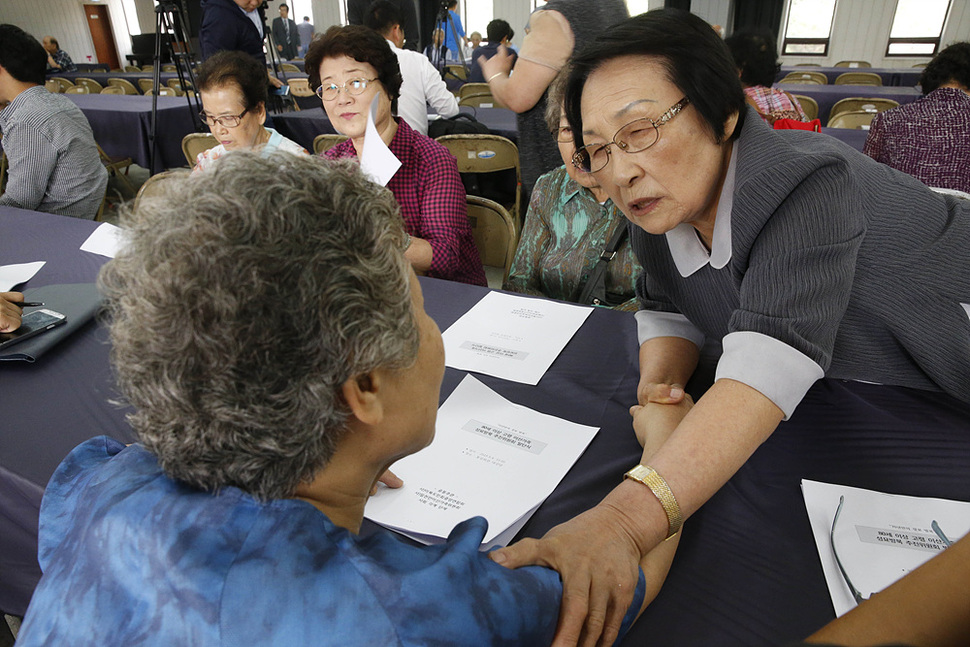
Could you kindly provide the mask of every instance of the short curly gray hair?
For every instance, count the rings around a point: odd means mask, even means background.
[[[136,410],[128,419],[141,442],[155,455],[168,476],[209,491],[233,485],[262,499],[291,497],[298,483],[309,481],[329,461],[349,415],[340,387],[349,378],[380,368],[403,369],[416,361],[419,339],[411,300],[408,264],[403,255],[404,231],[398,207],[390,192],[366,180],[356,164],[278,153],[262,159],[258,153],[236,152],[219,160],[209,172],[171,183],[164,196],[140,202],[138,210],[121,216],[130,244],[103,268],[99,279],[111,324],[112,358],[121,391]]]

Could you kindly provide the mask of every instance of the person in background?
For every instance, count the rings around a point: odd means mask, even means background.
[[[291,60],[296,58],[300,44],[300,38],[296,23],[288,17],[289,11],[289,7],[284,3],[279,6],[279,16],[273,20],[272,27],[273,40],[275,41],[277,50],[283,60]]]
[[[444,47],[444,30],[437,28],[433,30],[432,38],[432,42],[425,48],[424,55],[435,65],[439,67],[443,67],[446,60],[446,51]]]
[[[627,221],[622,212],[616,208],[592,174],[582,172],[571,163],[575,148],[572,131],[562,110],[562,95],[565,76],[561,75],[550,88],[546,124],[556,136],[564,165],[540,177],[533,191],[513,263],[503,289],[577,303],[602,254],[619,230],[623,230],[622,239],[607,267],[605,275],[605,305],[631,312],[639,310],[634,287],[640,270],[626,234]]]
[[[456,11],[457,5],[457,0],[445,0],[443,4],[447,7],[448,14],[447,18],[439,23],[437,27],[444,31],[444,46],[446,50],[447,59],[452,60],[458,60],[460,55],[460,48],[467,44],[468,40],[460,16]]]
[[[809,121],[808,117],[795,97],[788,93],[772,87],[780,67],[774,37],[770,32],[752,31],[739,31],[724,40],[730,50],[738,70],[747,103],[752,106],[765,121],[772,125],[777,119],[793,119],[799,121]]]
[[[23,294],[19,292],[4,292],[0,294],[0,333],[12,332],[16,330],[20,327],[22,314],[22,309],[19,304],[23,303]]]
[[[0,105],[7,104],[0,114],[0,131],[3,135],[3,150],[7,155],[9,166],[5,192],[0,198],[0,205],[87,219],[95,219],[102,202],[108,181],[108,173],[102,163],[90,124],[75,103],[65,96],[48,92],[44,86],[47,55],[42,45],[33,37],[14,25],[4,24],[0,26]]]
[[[323,155],[331,159],[360,158],[363,151],[369,111],[372,102],[377,99],[376,132],[402,165],[386,184],[400,206],[408,239],[405,255],[417,272],[433,277],[486,286],[486,277],[467,217],[466,196],[454,156],[441,144],[414,131],[404,119],[395,119],[402,81],[398,60],[387,41],[374,31],[363,26],[331,27],[312,43],[305,60],[310,86],[317,93],[334,128],[349,139],[325,151]]]
[[[970,193],[970,79],[970,42],[961,42],[949,46],[937,54],[922,72],[920,83],[924,96],[916,101],[876,115],[872,121],[863,151],[872,158],[915,177],[930,187],[950,189]]]
[[[421,645],[534,647],[551,643],[563,591],[558,573],[547,568],[504,569],[479,550],[488,522],[477,516],[456,525],[444,545],[414,546],[381,527],[361,536],[365,504],[390,465],[432,443],[445,365],[441,332],[425,309],[422,288],[405,256],[406,238],[393,196],[364,177],[356,165],[278,153],[268,158],[244,152],[228,157],[210,173],[171,183],[165,195],[145,200],[122,220],[128,244],[102,271],[99,279],[110,323],[112,359],[119,388],[133,409],[128,419],[139,442],[128,446],[102,435],[75,447],[53,474],[41,504],[38,560],[43,571],[18,636],[18,646],[86,645],[103,647],[244,644],[340,646]],[[637,581],[619,633],[623,634],[658,592],[677,545],[671,540],[636,567]],[[645,457],[664,440],[646,439]]]
[[[271,128],[264,127],[266,116],[267,86],[265,80],[265,69],[251,57],[239,51],[224,51],[211,56],[196,71],[196,83],[203,106],[203,118],[220,144],[199,154],[193,172],[203,171],[228,152],[259,148],[265,156],[277,149],[294,154],[309,154],[301,146],[284,137]]]
[[[466,61],[469,61],[471,56],[475,49],[479,47],[483,39],[481,33],[477,31],[473,31],[469,36],[468,40],[463,50]]]
[[[405,40],[403,48],[415,51],[419,51],[420,40],[417,13],[413,0],[390,0],[397,8],[401,16]],[[347,0],[348,24],[353,25],[364,25],[364,17],[369,7],[373,4],[374,0]]]
[[[296,26],[300,39],[300,48],[298,54],[300,58],[304,57],[314,34],[314,27],[308,16],[304,16],[302,22]]]
[[[539,176],[561,165],[559,148],[546,125],[547,89],[572,54],[580,49],[614,24],[629,16],[624,0],[550,0],[531,14],[527,33],[517,59],[504,46],[490,59],[479,58],[478,63],[494,97],[501,103],[517,113],[518,141],[521,167],[523,200],[527,203],[533,187]]]
[[[42,44],[47,53],[47,72],[59,72],[68,73],[77,71],[77,68],[68,53],[60,48],[57,39],[51,36],[45,36]]]
[[[221,51],[241,51],[249,55],[265,67],[266,61],[263,49],[265,36],[264,32],[265,17],[260,0],[201,0],[202,18],[199,34],[199,44],[202,61]],[[281,88],[283,84],[266,68],[267,81],[276,88]]]
[[[424,55],[414,51],[402,49],[404,38],[401,15],[394,3],[385,0],[381,0],[371,5],[365,16],[364,25],[382,35],[388,43],[398,60],[403,81],[400,92],[397,114],[409,124],[413,129],[423,135],[428,135],[428,120],[429,106],[436,114],[446,118],[458,115],[459,108],[456,98],[448,89],[439,72]]]
[[[470,59],[470,67],[469,82],[478,83],[486,82],[479,60],[483,58],[487,60],[492,58],[499,51],[499,47],[504,47],[511,56],[513,68],[518,54],[511,46],[511,41],[514,36],[514,32],[507,21],[500,19],[495,19],[488,24],[486,29],[487,43],[479,46],[474,50]]]

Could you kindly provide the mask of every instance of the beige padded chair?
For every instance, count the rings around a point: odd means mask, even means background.
[[[445,70],[446,78],[451,78],[463,80],[467,80],[467,70],[464,65],[458,64],[445,65]]]
[[[108,86],[101,90],[100,94],[106,94],[125,95],[125,92],[123,88],[116,86]]]
[[[102,164],[108,171],[109,175],[113,175],[121,180],[129,189],[133,198],[137,193],[135,188],[128,177],[128,171],[133,162],[132,157],[110,157],[98,144],[97,146]],[[119,172],[124,169],[124,174]]]
[[[926,68],[928,64],[929,63],[919,63],[912,65],[912,68]]]
[[[177,72],[177,67],[173,64],[162,64],[160,72],[172,73]]]
[[[184,87],[179,79],[175,78],[173,79],[169,79],[166,83],[167,86],[175,90],[181,96],[183,95],[186,89],[192,90],[195,88],[188,82],[186,82],[186,86]]]
[[[466,198],[468,217],[474,239],[484,266],[488,285],[493,288],[501,288],[508,275],[517,245],[516,227],[512,217],[502,206],[491,200],[469,194]]]
[[[124,66],[124,72],[131,73],[141,73],[142,69],[136,66],[131,65],[128,65]]]
[[[290,91],[293,96],[304,97],[313,97],[317,96],[309,86],[309,80],[306,78],[296,78],[294,79],[289,79],[288,84],[290,88]]]
[[[465,83],[459,88],[458,95],[459,99],[469,96],[478,95],[492,95],[489,85],[486,83]]]
[[[214,136],[209,133],[190,133],[185,136],[182,141],[182,147],[183,153],[188,163],[189,167],[194,167],[196,163],[196,159],[199,153],[215,147],[219,143]]]
[[[334,134],[320,134],[315,137],[313,143],[313,153],[318,155],[323,152],[340,143],[341,143],[347,139],[346,135]]]
[[[83,86],[87,88],[89,93],[94,94],[99,94],[103,88],[101,84],[92,79],[84,77],[79,77],[75,79],[75,84],[79,86]]]
[[[129,81],[127,79],[117,78],[108,78],[108,85],[122,88],[125,95],[136,95],[140,94],[139,90]]]
[[[153,89],[153,79],[145,78],[137,78],[138,87],[143,94],[146,94]]]
[[[898,107],[899,103],[891,99],[881,98],[852,97],[840,100],[834,104],[830,111],[829,116],[830,119],[839,114],[852,111],[860,111],[878,113]]]
[[[514,203],[507,206],[517,222],[521,222],[521,169],[518,150],[514,143],[502,136],[487,134],[458,134],[440,136],[437,141],[446,147],[456,157],[459,173],[488,173],[514,168],[516,182]]]
[[[846,60],[842,61],[838,61],[833,67],[854,68],[871,68],[872,66],[870,62],[859,60]]]
[[[51,93],[63,93],[64,89],[62,85],[58,82],[52,79],[48,79],[45,83],[45,88]]]
[[[47,81],[50,82],[50,81],[57,82],[61,88],[60,92],[66,92],[70,88],[76,86],[73,82],[61,77],[52,77]]]
[[[856,85],[879,86],[883,85],[881,76],[877,74],[869,72],[846,72],[838,76],[833,84],[838,85]]]
[[[797,71],[788,73],[785,77],[780,80],[779,83],[790,84],[828,85],[828,78],[824,73],[812,71]]]
[[[876,114],[875,112],[869,112],[868,111],[853,111],[843,112],[829,119],[827,126],[830,128],[855,129],[867,130]]]
[[[164,87],[164,86],[159,89],[158,96],[179,96],[177,91],[169,87]],[[144,93],[147,96],[151,96],[156,93],[150,89]]]
[[[134,201],[133,209],[137,210],[141,201],[148,198],[156,197],[163,195],[167,185],[173,182],[177,182],[188,177],[190,172],[185,169],[174,169],[159,173],[148,178],[138,191]]]
[[[280,66],[284,72],[301,73],[303,72],[299,67],[291,63],[281,63]]]
[[[143,65],[141,69],[141,71],[146,72],[152,72],[155,70],[154,69],[153,65]]]
[[[478,108],[503,108],[506,106],[501,103],[490,94],[488,95],[471,95],[459,99],[458,104],[460,106],[468,106]]]
[[[88,87],[84,85],[76,85],[78,86],[73,86],[65,90],[65,94],[91,94],[91,93]],[[96,92],[100,94],[100,91]]]
[[[805,95],[795,94],[791,94],[798,102],[810,121],[818,118],[818,114],[819,110],[817,101],[811,97]]]

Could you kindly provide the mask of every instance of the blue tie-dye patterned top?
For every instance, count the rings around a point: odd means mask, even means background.
[[[38,645],[336,645],[548,645],[555,630],[562,588],[556,572],[538,566],[508,571],[477,551],[487,525],[479,516],[457,526],[445,545],[415,548],[387,531],[363,538],[337,526],[310,504],[295,499],[261,502],[233,487],[216,495],[191,488],[164,476],[153,455],[139,445],[128,447],[104,436],[80,444],[57,469],[47,488],[41,509],[39,559],[44,574],[32,600],[18,639],[18,647]],[[644,596],[643,573],[624,626],[624,634]]]

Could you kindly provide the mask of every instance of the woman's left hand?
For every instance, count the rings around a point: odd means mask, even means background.
[[[403,486],[404,482],[391,471],[387,469],[382,476],[378,479],[378,483],[382,483],[389,488],[395,489]],[[372,496],[376,494],[378,487],[377,483],[375,483],[371,490],[370,495]]]
[[[484,78],[487,80],[497,74],[502,74],[508,76],[513,66],[513,58],[506,47],[500,44],[496,53],[491,58],[487,59],[483,56],[479,56],[478,63],[482,70]]]

